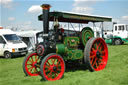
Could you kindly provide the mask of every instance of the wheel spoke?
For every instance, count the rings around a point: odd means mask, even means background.
[[[56,66],[57,64],[57,67],[60,62],[58,59]]]
[[[57,76],[60,72],[56,72]]]
[[[55,62],[55,58],[52,58],[51,60],[53,65]]]
[[[56,71],[61,71],[61,68],[60,68]]]
[[[36,67],[34,70],[34,73],[38,72],[37,71]]]
[[[93,51],[89,53],[92,55],[95,53]]]
[[[28,64],[26,65],[31,65],[32,67],[32,64]]]
[[[29,59],[28,61],[31,63],[34,63]]]
[[[54,74],[55,78],[57,76],[55,72]]]
[[[30,70],[31,74],[34,67],[31,67]]]
[[[105,55],[101,56],[102,60],[105,56],[103,56]]]
[[[48,69],[44,71],[46,72],[45,73],[49,71],[49,69]]]
[[[101,54],[104,55],[105,53],[105,51],[101,51]]]
[[[103,59],[99,59],[100,63],[104,62],[103,61]]]
[[[105,53],[105,51],[101,51],[101,53]]]
[[[97,61],[95,65],[96,65],[96,69],[97,67]]]
[[[45,68],[49,69],[50,67],[51,66],[47,66],[46,64]]]
[[[28,70],[32,68],[32,66],[26,69],[28,69]]]
[[[34,62],[33,57],[32,55],[31,59],[33,63]]]
[[[101,52],[102,46],[99,48],[99,52]]]
[[[48,76],[52,77],[52,71],[50,71],[50,73],[46,76],[50,77]]]
[[[51,65],[48,60],[47,62],[49,66]]]
[[[95,57],[95,55],[89,57],[93,60]]]
[[[39,58],[38,56],[35,56],[35,60],[36,62],[40,59]]]
[[[94,66],[97,60],[97,58],[95,58],[95,60],[92,65],[93,66]]]
[[[96,48],[98,51],[98,47],[99,49],[97,42],[96,44]]]
[[[35,56],[35,62],[37,60],[37,56]]]
[[[100,41],[98,47],[102,46],[101,45],[101,42]]]
[[[94,58],[96,56],[94,54],[89,56],[90,58]]]
[[[93,60],[92,58],[90,62],[92,65]]]
[[[95,49],[93,48],[92,47],[92,51],[95,52]]]
[[[36,65],[36,67],[40,68],[40,65]]]
[[[90,56],[95,56],[95,52],[93,51],[91,51],[90,54]]]

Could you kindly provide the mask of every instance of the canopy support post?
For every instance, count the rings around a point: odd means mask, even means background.
[[[80,22],[79,24],[79,32],[80,30]]]
[[[102,37],[104,40],[104,34],[103,33],[104,29],[103,22],[101,22],[101,27],[100,25],[101,29]]]
[[[93,22],[93,28],[94,34],[97,38],[97,36],[99,37],[98,33],[97,35],[97,29],[95,22]],[[95,28],[96,30],[94,30]]]
[[[69,21],[68,23],[68,37],[69,35]]]
[[[72,27],[76,33],[77,34],[79,35],[73,26],[72,23],[70,23]]]

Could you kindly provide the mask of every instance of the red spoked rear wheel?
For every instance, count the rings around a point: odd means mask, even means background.
[[[24,60],[23,65],[23,70],[27,77],[28,75],[31,76],[36,76],[40,75],[40,59],[38,55],[36,54],[38,53],[33,52],[28,54],[27,55]]]
[[[87,43],[85,48],[84,55],[84,60],[87,65],[87,67],[88,67],[90,71],[99,71],[104,69],[107,64],[108,58],[108,50],[107,46],[105,42],[102,38],[91,38]]]
[[[41,73],[41,75],[45,81],[46,80],[52,81],[61,79],[63,77],[65,70],[65,63],[63,59],[60,55],[54,53],[50,53],[52,54],[47,55],[43,60],[40,67]]]

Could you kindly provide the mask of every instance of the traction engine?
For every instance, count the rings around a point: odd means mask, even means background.
[[[68,62],[75,61],[81,61],[83,65],[84,63],[90,71],[99,71],[104,69],[107,63],[108,57],[108,50],[107,46],[105,42],[102,38],[96,37],[98,38],[94,38],[94,34],[90,27],[84,27],[80,33],[79,31],[77,36],[69,36],[64,33],[65,30],[61,28],[60,30],[59,25],[60,24],[55,24],[53,30],[51,31],[49,31],[49,15],[50,5],[46,4],[44,4],[43,6],[42,4],[43,12],[43,17],[42,15],[43,23],[43,31],[42,35],[43,39],[43,42],[37,44],[36,47],[35,51],[26,55],[26,56],[23,63],[23,67],[24,73],[28,76],[34,76],[41,75],[44,80],[51,80],[49,81],[57,80],[61,79],[63,76],[66,68],[65,65],[68,65]],[[56,18],[55,19],[56,21]]]

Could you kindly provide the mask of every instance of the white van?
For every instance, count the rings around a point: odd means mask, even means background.
[[[19,37],[12,31],[8,29],[0,29],[0,56],[4,56],[6,58],[10,58],[14,56],[23,55],[27,54],[28,50],[27,49],[27,45],[19,38],[21,37]]]
[[[20,38],[21,36],[22,42],[23,40],[26,44],[28,48],[28,52],[31,52],[35,50],[35,46],[37,43],[37,39],[39,44],[39,42],[43,42],[43,40],[40,36],[37,38],[36,34],[42,31],[38,30],[39,31],[34,30],[30,30],[28,31],[23,31],[15,32]]]

